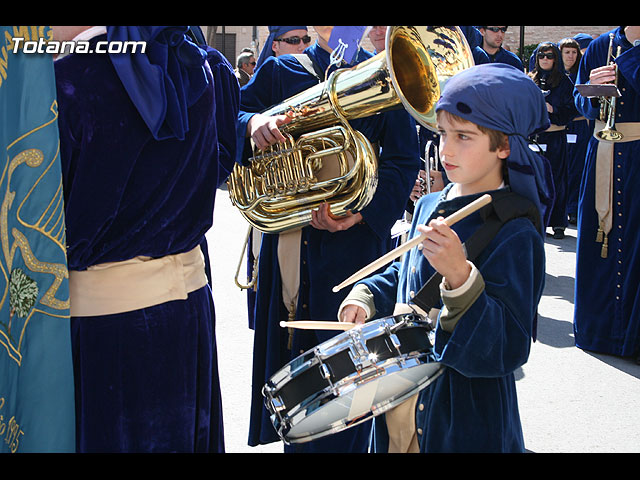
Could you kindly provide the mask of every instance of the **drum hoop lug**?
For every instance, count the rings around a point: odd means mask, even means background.
[[[369,357],[369,352],[362,334],[359,331],[359,329],[353,329],[348,331],[352,341],[348,348],[349,355],[358,373],[361,373],[365,368],[369,367],[372,363]]]

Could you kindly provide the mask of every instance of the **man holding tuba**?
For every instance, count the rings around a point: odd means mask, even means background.
[[[418,172],[419,156],[415,122],[403,108],[348,121],[353,129],[363,134],[380,154],[377,160],[377,186],[368,204],[358,211],[349,211],[339,217],[330,213],[328,202],[315,209],[309,225],[289,231],[264,234],[259,258],[254,342],[252,396],[249,445],[265,444],[280,440],[264,406],[261,388],[272,374],[291,360],[336,334],[328,331],[288,329],[281,328],[279,322],[289,320],[326,320],[335,318],[335,314],[346,293],[332,293],[332,287],[348,276],[382,255],[392,248],[390,228],[402,214]],[[266,116],[258,113],[322,82],[336,69],[350,67],[372,56],[359,47],[353,59],[338,63],[330,45],[333,26],[313,27],[318,35],[318,41],[305,50],[306,58],[312,62],[313,68],[308,70],[293,54],[269,58],[262,64],[248,84],[242,88],[238,130],[240,163],[247,165],[255,154],[251,142],[259,152],[284,140],[280,127],[291,121],[287,115]],[[328,437],[302,444],[285,446],[285,452],[366,452],[369,444],[371,421]]]
[[[640,357],[640,305],[637,300],[640,293],[640,239],[637,226],[640,222],[640,203],[637,196],[640,176],[640,26],[621,26],[593,40],[582,58],[575,84],[597,86],[615,81],[620,97],[583,97],[577,88],[574,93],[577,108],[586,118],[596,120],[595,133],[588,146],[578,209],[578,230],[574,326],[576,346],[583,349],[614,355]],[[601,116],[601,104],[615,105]]]

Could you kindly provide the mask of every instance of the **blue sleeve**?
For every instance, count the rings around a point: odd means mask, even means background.
[[[545,261],[543,240],[527,219],[517,219],[508,223],[488,248],[490,252],[485,260],[476,263],[485,282],[485,290],[461,318],[452,333],[448,333],[437,326],[435,350],[438,360],[468,377],[499,377],[509,374],[526,362],[529,354],[534,321],[544,285]]]
[[[591,70],[604,64],[603,53],[601,50],[599,39],[595,39],[589,46],[581,59],[576,80],[576,85],[589,83],[590,74]],[[574,102],[579,112],[588,119],[593,120],[599,118],[599,113],[600,107],[597,100],[582,96],[575,87],[573,92]]]
[[[231,66],[225,58],[217,52],[210,53],[209,64],[212,71],[215,92],[216,112],[216,123],[218,131],[218,141],[220,168],[219,181],[224,181],[231,171],[235,163],[236,153],[236,121],[239,109],[239,85]]]
[[[395,308],[401,262],[397,261],[391,264],[382,272],[357,283],[365,284],[373,296],[376,311],[375,318],[381,318],[391,316]]]
[[[247,130],[247,124],[253,115],[262,111],[273,105],[272,97],[273,85],[277,71],[274,67],[276,63],[274,57],[269,57],[256,71],[248,83],[241,88],[240,93],[240,105],[237,123],[236,158],[236,162],[241,163],[251,156],[250,141],[246,134]]]
[[[472,47],[472,53],[474,60],[475,65],[485,64],[491,62],[486,52],[479,46],[474,46],[476,47]]]
[[[628,50],[620,55],[616,60],[619,70],[619,74],[623,76],[626,80],[633,88],[637,94],[640,94],[640,45],[637,45]]]

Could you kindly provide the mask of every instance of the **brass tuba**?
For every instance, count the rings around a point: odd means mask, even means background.
[[[311,211],[327,201],[334,216],[344,215],[348,210],[359,211],[370,202],[377,185],[377,150],[360,132],[350,128],[349,121],[392,109],[403,107],[422,125],[435,130],[435,106],[440,97],[441,88],[450,77],[474,64],[471,51],[459,27],[433,26],[394,26],[387,29],[385,51],[352,68],[335,70],[327,80],[288,99],[262,113],[269,116],[283,114],[289,115],[292,121],[280,129],[288,140],[262,151],[255,151],[247,167],[236,164],[227,182],[231,200],[251,225],[263,232],[278,233],[303,227],[311,221]]]

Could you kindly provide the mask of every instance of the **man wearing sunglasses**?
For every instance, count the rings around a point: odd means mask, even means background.
[[[257,69],[269,56],[280,56],[286,54],[298,54],[303,52],[311,43],[311,38],[308,34],[307,26],[269,26],[269,35],[260,54],[256,67]]]
[[[482,44],[473,48],[473,53],[475,64],[490,63],[503,63],[510,64],[524,72],[524,66],[521,60],[513,53],[503,48],[502,45],[504,41],[505,34],[508,28],[507,26],[479,26],[478,28],[483,37]]]

